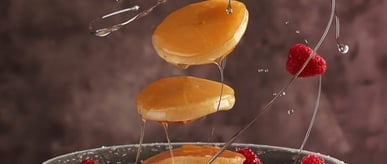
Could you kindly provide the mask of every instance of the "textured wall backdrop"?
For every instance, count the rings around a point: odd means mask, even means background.
[[[0,6],[0,163],[39,163],[54,156],[78,150],[110,145],[138,143],[140,119],[138,118],[134,101],[139,90],[152,81],[163,77],[186,74],[219,80],[217,67],[210,65],[181,70],[169,65],[157,56],[151,45],[151,34],[157,24],[171,11],[193,1],[189,0],[169,0],[167,4],[161,6],[148,16],[129,25],[105,38],[99,38],[89,34],[87,28],[90,21],[96,17],[131,4],[131,0],[125,0],[121,3],[111,0],[100,1],[86,0],[81,1],[49,0],[1,0]],[[341,41],[350,44],[351,50],[348,55],[341,55],[337,52],[333,28],[319,52],[328,61],[328,71],[323,77],[323,90],[319,115],[306,149],[331,155],[350,163],[367,163],[380,164],[385,163],[387,151],[387,100],[387,50],[385,45],[387,41],[386,18],[387,1],[379,0],[337,1],[337,12],[341,19]],[[225,73],[225,82],[235,88],[237,100],[234,110],[213,115],[188,125],[170,127],[172,141],[223,141],[247,122],[279,89],[285,85],[290,77],[284,67],[288,47],[297,42],[308,40],[313,46],[319,38],[327,22],[329,13],[330,1],[287,0],[250,0],[245,2],[250,12],[250,20],[247,31],[243,39],[229,58]],[[236,141],[292,147],[299,147],[311,116],[317,89],[317,78],[297,80],[272,108]],[[146,129],[145,142],[164,142],[165,138],[160,125],[152,122]],[[216,127],[214,136],[210,135],[210,128],[202,127]],[[295,109],[294,115],[287,115],[288,109]],[[150,0],[139,1],[139,3],[154,3]],[[257,70],[268,69],[266,73]],[[198,133],[199,127],[203,132]]]

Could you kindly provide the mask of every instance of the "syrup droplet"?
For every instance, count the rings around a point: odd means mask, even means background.
[[[336,14],[335,16],[336,20],[335,24],[336,26],[335,31],[336,29],[336,38],[338,49],[338,51],[342,54],[347,54],[349,51],[349,46],[347,44],[343,44],[339,42],[340,36],[340,23],[339,18]]]
[[[286,94],[286,92],[281,92],[279,96],[285,96]],[[274,92],[276,93],[273,93],[273,96],[277,96],[278,93]]]
[[[300,30],[296,30],[295,33],[300,34]]]
[[[256,71],[260,73],[265,73],[269,72],[269,69],[265,68],[261,68]]]
[[[349,46],[346,44],[339,43],[338,45],[337,43],[338,49],[338,51],[342,54],[347,54],[349,51]]]
[[[293,116],[295,112],[296,111],[292,108],[288,109],[287,113],[289,116]]]
[[[190,65],[186,64],[175,64],[176,67],[183,69],[187,69]]]
[[[232,14],[233,11],[231,5],[231,0],[228,0],[228,4],[226,10],[227,15],[228,14]]]
[[[286,22],[283,24],[287,25],[291,22],[288,21],[284,21]]]
[[[226,10],[227,15],[228,14],[232,14],[233,11],[231,7],[227,7]]]

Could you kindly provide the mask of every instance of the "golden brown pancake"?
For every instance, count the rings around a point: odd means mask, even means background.
[[[213,146],[204,146],[188,145],[184,145],[181,147],[173,150],[173,159],[175,164],[206,164],[210,159],[220,148]],[[233,151],[225,150],[212,164],[243,164],[245,157],[241,154]],[[144,161],[143,164],[172,164],[172,159],[169,151],[166,151],[151,157]]]
[[[161,22],[154,32],[152,39],[153,45],[159,56],[171,64],[185,68],[191,65],[197,65],[213,63],[218,60],[223,58],[229,54],[235,47],[242,37],[246,29],[248,21],[248,12],[245,5],[241,2],[237,1],[232,1],[232,14],[227,14],[225,10],[226,10],[228,0],[207,0],[200,2],[191,4],[177,10],[172,13]]]
[[[178,76],[174,77],[169,77],[158,80],[146,86],[139,94],[136,100],[138,112],[143,119],[167,123],[187,123],[212,113],[217,112],[221,90],[222,83],[205,79],[189,76]],[[234,92],[232,88],[224,84],[221,98],[221,102],[219,106],[219,110],[228,110],[232,108],[235,102]]]

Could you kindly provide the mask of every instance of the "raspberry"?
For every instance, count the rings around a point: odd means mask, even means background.
[[[301,162],[301,164],[325,164],[324,160],[318,156],[313,154],[309,154],[305,156],[304,156]]]
[[[250,149],[248,148],[244,148],[239,150],[236,152],[243,154],[245,157],[246,158],[243,164],[261,164],[261,162],[257,155]]]
[[[313,50],[309,47],[303,44],[299,43],[297,43],[291,47],[288,53],[288,58],[286,64],[286,68],[289,73],[293,75],[294,75],[300,70],[302,66],[310,55],[312,54]],[[308,77],[325,73],[326,69],[327,69],[326,62],[323,58],[316,53],[315,55],[309,62],[304,69],[300,74],[299,77]]]
[[[81,164],[96,164],[98,163],[93,160],[89,159],[86,159],[82,161]]]

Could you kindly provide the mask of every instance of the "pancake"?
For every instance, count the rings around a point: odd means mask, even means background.
[[[173,12],[164,19],[158,26],[154,32],[152,38],[153,45],[158,55],[169,63],[184,68],[186,68],[192,65],[199,65],[217,62],[227,56],[237,45],[245,32],[248,22],[248,12],[245,5],[241,2],[237,1],[232,1],[231,5],[233,10],[232,14],[227,14],[226,11],[228,1],[224,0],[207,0],[201,2],[190,4]]]
[[[138,113],[140,114],[143,119],[165,123],[188,123],[207,115],[217,112],[218,104],[219,106],[219,111],[224,110],[228,110],[232,108],[235,102],[234,90],[230,87],[224,84],[221,98],[221,102],[219,105],[219,98],[220,96],[222,83],[205,79],[189,76],[176,76],[174,77],[169,77],[158,80],[146,86],[139,94],[136,101]]]
[[[176,164],[206,164],[210,159],[220,148],[215,146],[206,146],[186,145],[182,145],[184,146],[174,149],[173,150],[173,162]],[[228,150],[225,150],[212,164],[243,164],[245,158],[242,154]],[[142,163],[145,164],[172,164],[172,159],[170,155],[170,151],[165,151],[149,158]]]

